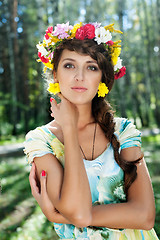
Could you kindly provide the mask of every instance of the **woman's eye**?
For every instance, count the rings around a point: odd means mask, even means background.
[[[94,66],[88,66],[88,69],[93,71],[97,71],[98,69],[98,67]]]
[[[68,63],[63,66],[66,68],[74,68],[74,65],[69,63]]]

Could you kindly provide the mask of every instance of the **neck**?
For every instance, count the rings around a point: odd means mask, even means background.
[[[79,113],[78,122],[78,128],[79,130],[84,128],[84,127],[90,123],[93,123],[94,121],[94,119],[92,113],[92,104],[88,104],[90,105],[78,105],[78,106],[76,105],[77,108]]]

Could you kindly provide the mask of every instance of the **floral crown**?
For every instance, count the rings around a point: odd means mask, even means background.
[[[45,65],[44,70],[45,73],[47,69],[53,70],[54,66],[53,61],[54,52],[60,43],[65,39],[73,39],[73,38],[81,40],[88,39],[93,39],[98,45],[103,43],[105,47],[111,56],[112,66],[113,64],[114,69],[114,73],[115,79],[117,79],[123,77],[126,72],[126,68],[122,65],[122,60],[119,56],[121,52],[121,45],[119,45],[121,41],[121,40],[113,42],[111,32],[120,33],[122,34],[122,32],[113,28],[114,24],[111,24],[107,26],[101,28],[101,24],[96,22],[96,23],[83,24],[81,22],[73,26],[68,24],[70,23],[68,22],[65,24],[58,24],[53,28],[52,26],[47,28],[44,38],[43,43],[40,43],[36,45],[38,49],[38,55],[39,59],[36,61],[41,62]]]

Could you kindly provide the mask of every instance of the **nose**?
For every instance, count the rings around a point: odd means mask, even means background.
[[[75,74],[74,79],[77,81],[84,81],[84,73],[83,69],[77,69],[76,73]]]

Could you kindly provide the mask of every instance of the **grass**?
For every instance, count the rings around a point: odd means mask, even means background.
[[[31,194],[28,178],[29,171],[30,167],[26,165],[25,161],[25,157],[19,157],[13,158],[4,158],[0,160],[0,184],[1,188],[0,201],[0,240],[5,240],[55,240],[59,239],[54,230],[53,224],[48,221],[42,213]],[[152,180],[154,190],[156,206],[156,213],[155,230],[160,238],[160,194],[159,190],[160,182],[160,135],[155,136],[143,137],[143,143],[142,147]]]

